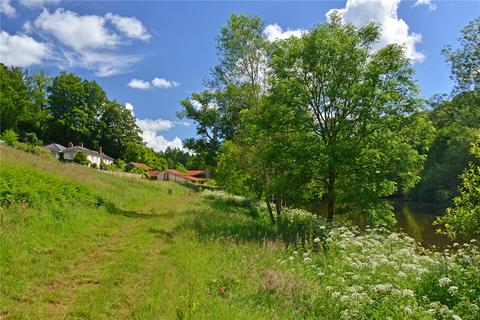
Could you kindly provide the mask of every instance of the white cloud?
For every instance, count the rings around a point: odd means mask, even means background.
[[[26,7],[35,8],[41,8],[46,6],[47,5],[56,5],[60,3],[60,0],[19,0],[19,3],[22,5]]]
[[[381,34],[379,42],[374,49],[380,48],[388,44],[398,44],[404,46],[407,57],[414,61],[422,61],[425,57],[423,53],[416,51],[415,45],[421,42],[421,35],[416,33],[409,32],[409,26],[404,20],[399,18],[397,12],[400,0],[347,0],[346,7],[341,9],[333,9],[326,13],[327,19],[334,11],[338,12],[345,22],[351,23],[359,27],[367,24],[371,21],[378,23],[381,27]]]
[[[431,0],[417,0],[414,5],[415,6],[419,6],[424,5],[428,7],[428,11],[432,11],[436,10],[437,6],[434,4],[433,4]]]
[[[199,101],[192,99],[190,99],[190,101],[193,107],[197,110],[201,110],[203,107],[203,106]],[[213,102],[209,102],[207,106],[207,109],[218,109],[218,105],[217,104]]]
[[[191,124],[190,122],[182,121],[178,121],[174,122],[175,124],[175,125],[190,126]]]
[[[55,12],[51,13],[46,9],[34,20],[34,26],[52,35],[63,44],[72,48],[78,51],[91,49],[108,48],[114,48],[120,43],[120,37],[105,27],[105,18],[101,16],[91,15],[87,15],[81,16],[74,12],[59,8]]]
[[[125,102],[125,108],[128,110],[133,111],[133,105],[131,103],[127,102],[126,104]]]
[[[24,25],[25,32],[38,31],[45,37],[51,36],[58,41],[57,49],[61,60],[59,64],[63,69],[62,63],[72,67],[79,67],[91,70],[99,77],[105,77],[126,72],[134,64],[140,61],[142,57],[138,55],[128,55],[114,52],[121,45],[129,44],[126,38],[143,39],[148,35],[140,21],[135,18],[127,18],[109,13],[105,16],[91,15],[80,15],[75,12],[59,8],[51,13],[46,9],[31,23],[27,21]],[[115,33],[113,29],[109,28],[109,20],[119,30],[119,34]],[[133,25],[132,30],[124,30],[128,24]]]
[[[156,132],[161,131],[165,131],[170,129],[174,126],[173,122],[169,120],[159,119],[154,120],[150,119],[138,119],[137,121],[137,125],[139,126],[141,130],[145,132],[149,131]]]
[[[151,82],[145,80],[139,79],[131,79],[129,83],[126,85],[132,88],[144,90],[154,87],[165,89],[169,89],[171,88],[178,87],[180,84],[177,82],[160,78],[155,77]]]
[[[146,89],[150,89],[151,87],[150,83],[147,81],[146,81],[139,79],[131,79],[131,81],[126,85],[132,88],[144,90]]]
[[[163,136],[158,134],[157,132],[169,130],[176,124],[170,120],[158,119],[154,120],[150,119],[138,119],[137,122],[138,125],[142,131],[141,135],[142,139],[146,142],[147,146],[150,147],[156,151],[164,151],[167,147],[176,148],[184,150],[183,144],[180,138],[176,137],[172,140],[168,140]]]
[[[267,37],[268,40],[272,42],[276,40],[281,40],[286,39],[293,36],[294,37],[300,37],[308,31],[301,29],[288,29],[284,32],[282,29],[279,25],[275,23],[267,26],[264,31],[264,33]]]
[[[182,150],[187,151],[183,146],[182,140],[178,137],[176,137],[172,140],[167,140],[163,135],[158,135],[154,132],[149,131],[145,131],[140,135],[146,143],[148,147],[149,147],[158,152],[165,151],[168,147],[172,148],[176,148]]]
[[[43,60],[49,57],[50,53],[50,49],[48,45],[44,43],[36,41],[35,39],[25,35],[11,35],[4,31],[1,31],[0,36],[0,61],[6,65],[11,65],[23,67],[27,67],[33,65],[42,63]]]
[[[146,30],[144,26],[141,21],[134,17],[124,17],[110,13],[105,14],[105,18],[111,22],[115,27],[117,29],[123,33],[129,38],[136,39],[144,41],[148,41],[151,37]]]
[[[8,17],[15,17],[16,15],[16,9],[11,5],[11,1],[9,0],[0,0],[0,12],[4,14]]]
[[[167,80],[163,78],[159,78],[155,77],[151,82],[154,87],[163,88],[167,89],[172,88],[179,86],[179,83],[174,81]]]

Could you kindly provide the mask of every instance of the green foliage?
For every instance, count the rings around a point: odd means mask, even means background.
[[[98,169],[100,167],[95,163],[91,163],[90,166],[90,168],[94,169]]]
[[[29,132],[25,134],[23,139],[25,142],[26,143],[35,146],[43,146],[43,143],[37,136],[34,132]]]
[[[431,102],[432,108],[427,114],[435,128],[435,135],[428,151],[427,159],[424,170],[420,173],[422,178],[420,182],[409,194],[410,197],[426,201],[447,202],[451,201],[458,191],[459,185],[459,176],[463,170],[467,169],[468,163],[474,159],[469,151],[470,145],[474,140],[475,132],[480,126],[480,91],[472,91],[470,92],[463,92],[455,96],[450,100],[445,101],[441,99]]]
[[[177,170],[185,174],[188,174],[188,169],[183,166],[183,164],[179,163],[176,166],[176,170]]]
[[[480,238],[480,130],[476,135],[476,139],[472,146],[471,152],[475,156],[476,160],[470,164],[468,168],[464,171],[460,177],[462,181],[458,196],[454,198],[454,207],[447,209],[447,214],[438,218],[436,223],[444,226],[441,232],[445,233],[453,238],[460,236],[468,238]]]
[[[136,143],[132,142],[128,142],[126,146],[125,157],[125,162],[135,162],[144,163],[153,168],[157,168],[161,170],[168,168],[168,164],[166,159],[162,157],[162,156],[151,149],[141,144]]]
[[[92,207],[100,204],[100,199],[94,195],[90,189],[78,183],[73,182],[67,179],[63,179],[40,172],[38,170],[22,165],[16,165],[2,162],[0,165],[0,203],[2,207],[7,207],[16,204],[25,204],[31,207],[41,207],[60,208],[64,206],[84,204]]]
[[[451,68],[451,78],[456,81],[456,91],[480,90],[480,71],[478,67],[480,64],[480,40],[480,16],[470,22],[462,31],[462,35],[459,39],[460,47],[454,51],[450,45],[443,48],[442,53],[445,57]]]
[[[379,218],[389,211],[380,198],[394,194],[398,187],[410,188],[418,181],[417,174],[422,166],[424,159],[416,145],[422,142],[411,132],[423,131],[416,128],[419,124],[413,116],[418,109],[417,88],[413,79],[413,70],[401,47],[394,45],[389,45],[373,53],[369,50],[379,37],[378,27],[372,23],[360,29],[342,22],[338,16],[332,16],[330,22],[319,26],[301,38],[292,38],[275,43],[272,56],[273,80],[272,91],[276,101],[280,101],[293,110],[296,117],[301,117],[305,126],[315,138],[310,148],[316,153],[312,167],[314,183],[320,191],[321,198],[327,203],[329,220],[338,211],[359,211],[376,218],[371,222],[378,222]],[[392,217],[391,212],[386,218]]]
[[[87,158],[87,154],[83,152],[77,152],[74,157],[73,162],[83,165],[90,165],[90,161]]]
[[[13,147],[17,145],[18,141],[18,137],[16,133],[11,129],[7,129],[6,131],[2,133],[1,138],[6,144]]]

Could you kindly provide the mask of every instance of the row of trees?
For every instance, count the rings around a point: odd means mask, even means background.
[[[301,37],[269,42],[264,35],[264,23],[259,17],[233,14],[218,36],[217,50],[220,60],[207,82],[207,89],[182,101],[183,111],[177,115],[196,120],[198,137],[186,141],[188,147],[202,156],[207,164],[216,168],[217,180],[230,192],[265,199],[273,224],[281,217],[283,203],[295,204],[321,200],[326,206],[329,220],[339,212],[364,213],[373,222],[391,222],[393,218],[391,207],[381,199],[396,194],[407,194],[418,182],[432,142],[440,139],[436,129],[442,121],[441,110],[448,109],[448,101],[441,102],[434,112],[425,110],[424,101],[418,97],[419,90],[413,78],[414,71],[401,46],[389,45],[376,51],[372,50],[379,38],[379,27],[372,23],[360,29],[342,22],[340,17],[332,15],[327,23],[318,26]],[[478,129],[478,117],[469,113],[472,108],[478,113],[478,105],[468,99],[478,99],[478,86],[463,78],[455,99],[462,99],[469,106],[459,112],[459,117],[472,118],[472,128]],[[464,67],[461,74],[470,74]],[[452,57],[457,53],[445,51]]]
[[[0,123],[2,132],[12,130],[27,142],[34,140],[39,143],[38,139],[47,144],[53,142],[67,146],[71,142],[77,144],[81,142],[88,148],[95,150],[102,146],[104,152],[112,157],[126,161],[143,162],[153,167],[166,168],[174,168],[178,166],[186,166],[190,164],[190,155],[180,150],[167,149],[164,153],[158,153],[145,146],[140,135],[140,130],[132,113],[117,101],[108,99],[105,91],[97,82],[84,79],[70,73],[62,72],[54,77],[47,77],[44,72],[31,73],[21,68],[7,66],[0,64]]]

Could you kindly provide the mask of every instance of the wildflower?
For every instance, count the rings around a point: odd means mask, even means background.
[[[303,262],[307,264],[311,262],[311,259],[307,257],[306,258],[305,257],[303,261],[305,261]]]
[[[296,255],[298,254],[298,251],[293,251],[293,254]]]
[[[399,271],[397,274],[397,276],[401,278],[404,278],[408,275],[404,273],[405,272]]]
[[[406,314],[411,315],[413,312],[411,308],[407,307],[405,307],[404,310]]]
[[[412,290],[408,289],[403,289],[402,291],[402,295],[405,297],[414,297],[414,292]]]
[[[320,238],[319,237],[315,237],[317,238],[314,238],[313,242],[316,243],[320,242]]]
[[[322,272],[319,272],[317,275],[320,277],[324,276],[326,274]],[[327,286],[327,288],[328,288],[328,287]]]
[[[309,256],[309,252],[305,252],[303,255],[304,258],[305,256],[305,258]]]
[[[292,261],[293,259],[294,261],[294,257],[293,256],[289,256],[288,260]]]
[[[459,316],[455,314],[451,316],[453,317],[452,318],[455,320],[461,320],[463,319]]]
[[[451,280],[449,278],[445,277],[441,278],[439,280],[439,284],[442,288],[443,287],[447,285],[450,284]]]
[[[318,228],[321,230],[327,229],[326,228],[326,226],[323,225]]]
[[[451,295],[455,295],[458,291],[458,287],[454,286],[450,286],[452,287],[449,287],[448,291]]]

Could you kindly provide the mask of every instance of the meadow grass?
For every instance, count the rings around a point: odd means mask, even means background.
[[[75,164],[65,164],[0,145],[1,259],[0,318],[7,319],[386,319],[479,319],[480,291],[480,260],[478,248],[474,243],[438,253],[426,250],[404,235],[373,228],[364,233],[352,228],[329,224],[302,210],[286,209],[284,218],[277,227],[270,224],[264,208],[248,200],[218,192],[196,193],[178,184],[110,176]]]

